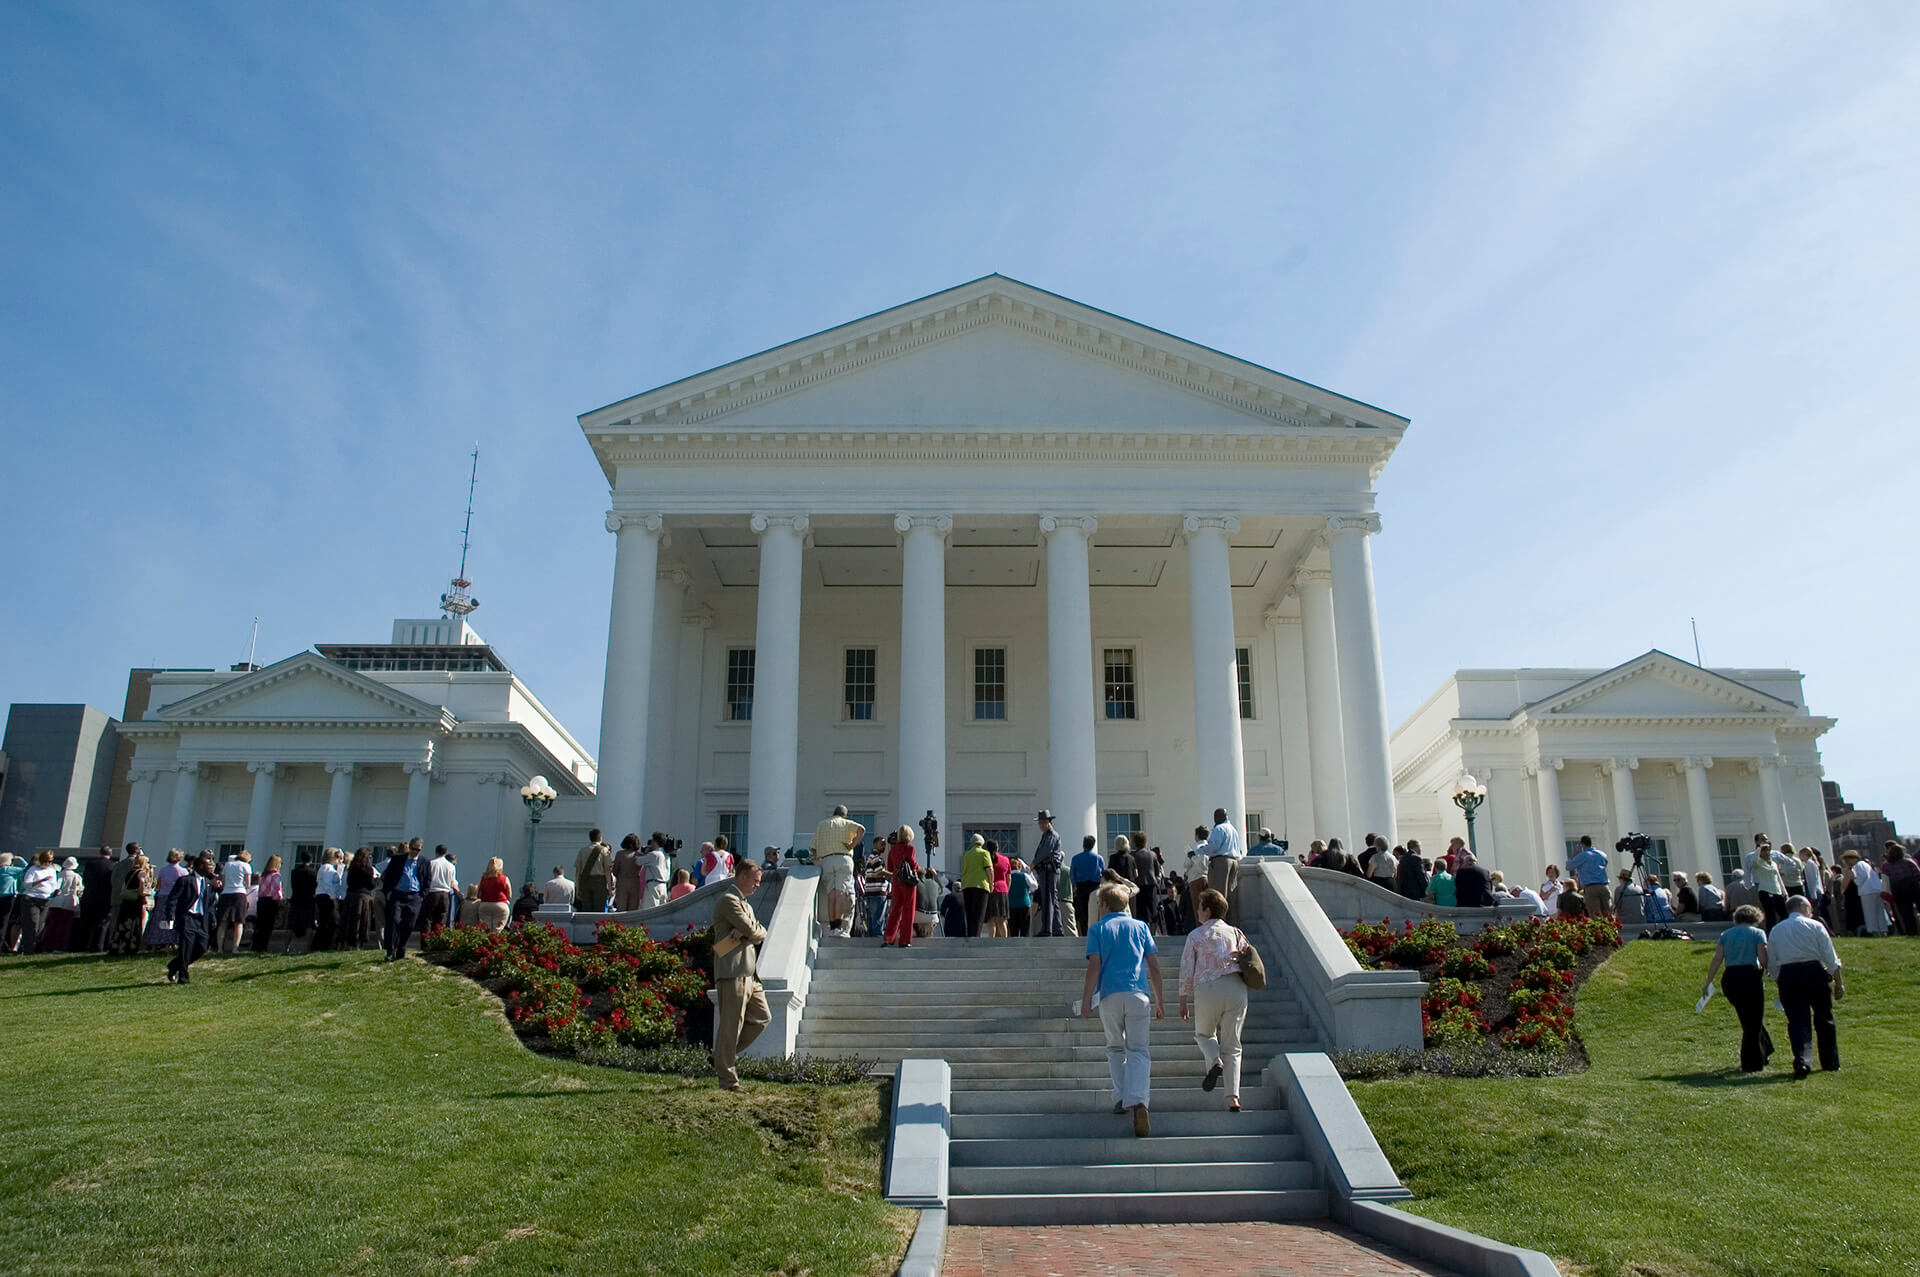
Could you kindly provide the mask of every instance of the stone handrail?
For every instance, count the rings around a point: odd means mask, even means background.
[[[612,912],[577,911],[569,906],[543,906],[535,915],[535,921],[553,924],[577,944],[592,944],[601,924],[613,923],[646,929],[657,938],[663,938],[690,925],[698,929],[711,925],[716,899],[731,887],[731,877],[720,877],[677,899],[653,908]],[[750,901],[763,918],[779,896],[787,871],[781,870],[765,875],[760,889],[755,892]]]
[[[815,918],[820,881],[820,868],[809,864],[792,864],[786,871],[770,918],[766,923],[768,934],[759,954],[758,970],[772,1017],[770,1023],[745,1054],[756,1056],[784,1057],[793,1054],[818,952],[820,928]]]
[[[1363,969],[1294,865],[1285,861],[1264,858],[1244,863],[1240,891],[1256,893],[1249,915],[1262,919],[1282,958],[1284,974],[1297,991],[1303,1007],[1332,1050],[1383,1050],[1422,1047],[1421,1000],[1427,988],[1415,971]]]
[[[1340,871],[1295,865],[1298,875],[1335,925],[1349,926],[1358,921],[1376,922],[1384,919],[1396,927],[1408,921],[1418,923],[1432,917],[1451,921],[1461,933],[1473,933],[1497,922],[1510,922],[1533,916],[1534,910],[1523,900],[1514,900],[1487,908],[1446,908],[1424,900],[1411,900],[1375,881]]]

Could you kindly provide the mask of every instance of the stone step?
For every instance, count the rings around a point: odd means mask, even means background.
[[[1036,1165],[950,1168],[950,1193],[1001,1196],[1014,1194],[1075,1195],[1145,1194],[1310,1189],[1318,1187],[1316,1172],[1310,1163],[1298,1160],[1247,1162],[1126,1163],[1085,1166]]]
[[[950,1166],[1073,1165],[1155,1163],[1223,1160],[1234,1161],[1287,1160],[1302,1156],[1303,1140],[1296,1134],[1259,1135],[1165,1136],[1135,1137],[1131,1132],[1131,1115],[1110,1116],[1115,1134],[1109,1137],[1032,1139],[1008,1138],[952,1139],[949,1144]]]
[[[806,1023],[838,1033],[871,1033],[884,1036],[937,1034],[958,1042],[974,1035],[992,1035],[1008,1033],[1069,1035],[1104,1041],[1102,1020],[1065,1014],[1066,1008],[1023,1008],[966,1007],[967,1014],[929,1012],[925,1014],[877,1014],[871,1005],[858,1008],[831,1008],[806,1018]],[[1241,1030],[1243,1038],[1266,1030],[1307,1030],[1306,1016],[1296,1011],[1263,1008],[1258,1015],[1249,1015]],[[1193,1023],[1171,1014],[1150,1023],[1153,1034],[1184,1038],[1193,1036]]]
[[[1097,1035],[1031,1034],[1004,1032],[968,1038],[936,1033],[912,1034],[841,1033],[828,1026],[804,1029],[797,1040],[797,1050],[859,1054],[893,1052],[952,1060],[958,1051],[997,1048],[1009,1048],[1027,1052],[1035,1059],[1096,1058],[1104,1064],[1108,1058],[1105,1045]],[[1281,1028],[1243,1035],[1243,1059],[1251,1055],[1263,1060],[1295,1047],[1299,1036]],[[1199,1049],[1190,1034],[1156,1033],[1150,1038],[1149,1051],[1151,1058],[1200,1059]],[[1066,1054],[1070,1052],[1092,1052],[1090,1056]]]
[[[1104,1051],[1095,1059],[949,1060],[954,1089],[1015,1084],[1039,1090],[1057,1081],[1063,1090],[1078,1087],[1103,1087],[1110,1084]],[[1198,1052],[1189,1047],[1182,1063],[1168,1067],[1156,1061],[1152,1087],[1157,1091],[1164,1085],[1200,1085]],[[1243,1066],[1247,1077],[1257,1076],[1271,1058],[1263,1053],[1246,1059]],[[1305,1042],[1287,1045],[1283,1050],[1318,1050],[1316,1044]],[[883,1063],[892,1064],[903,1058],[924,1058],[896,1053]],[[863,1058],[876,1059],[880,1053],[854,1052]]]
[[[900,1010],[951,1011],[957,1014],[971,1014],[970,1008],[988,1007],[1015,1008],[1034,1007],[1061,1011],[1078,997],[1078,989],[1030,987],[1000,990],[907,988],[888,992],[886,1008]],[[840,987],[837,981],[816,975],[808,997],[807,1014],[848,1009],[872,1009],[876,1006],[872,991]],[[1249,995],[1249,1014],[1252,1019],[1270,1010],[1298,1009],[1298,1001],[1289,994],[1264,989]]]
[[[935,1058],[944,1058],[950,1065],[975,1064],[1028,1065],[1033,1076],[1092,1075],[1104,1077],[1107,1055],[1105,1047],[1091,1044],[1084,1046],[1044,1046],[1022,1045],[982,1046],[941,1046]],[[930,1048],[919,1046],[875,1045],[829,1045],[803,1037],[799,1050],[806,1054],[851,1056],[891,1064],[905,1058],[930,1058]],[[1197,1049],[1191,1041],[1154,1042],[1148,1049],[1156,1068],[1178,1062],[1193,1064],[1199,1060]],[[1256,1053],[1263,1068],[1266,1058],[1286,1051],[1318,1049],[1313,1038],[1303,1034],[1261,1042]],[[1096,1069],[1064,1074],[1043,1074],[1039,1070],[1046,1067],[1070,1069],[1075,1065],[1096,1065]]]
[[[1088,1107],[1041,1112],[955,1113],[950,1119],[950,1132],[953,1139],[1020,1139],[1046,1141],[1091,1137],[1117,1138],[1130,1132],[1130,1114],[1112,1115],[1110,1093],[1102,1090]],[[1157,1094],[1151,1110],[1154,1138],[1198,1136],[1289,1135],[1293,1131],[1291,1115],[1284,1109],[1244,1109],[1237,1113],[1226,1110],[1224,1096],[1215,1091],[1218,1102],[1212,1109],[1201,1111],[1186,1106],[1162,1109]]]
[[[1032,1079],[1023,1083],[1007,1082],[956,1084],[952,1092],[952,1111],[956,1120],[960,1115],[1033,1113],[1041,1114],[1098,1112],[1111,1109],[1112,1093],[1104,1078],[1098,1086],[1079,1086],[1076,1079]],[[1152,1079],[1152,1113],[1188,1111],[1218,1111],[1226,1108],[1226,1092],[1222,1086],[1208,1093],[1200,1085],[1200,1074]],[[1245,1116],[1258,1111],[1284,1112],[1283,1097],[1263,1086],[1243,1083],[1242,1098]]]
[[[926,979],[913,972],[913,979],[907,981],[898,973],[882,971],[864,972],[837,971],[817,973],[811,987],[822,992],[850,992],[891,1000],[896,994],[989,993],[1025,992],[1052,993],[1062,1005],[1081,996],[1083,972],[1050,973],[1041,969],[1011,968],[949,973],[943,970]],[[1254,1005],[1260,997],[1294,997],[1290,984],[1277,979],[1255,996]],[[1177,972],[1164,972],[1163,991],[1169,999],[1178,1000]]]
[[[948,1220],[953,1225],[1020,1226],[1176,1223],[1221,1223],[1324,1218],[1328,1212],[1326,1191],[1319,1189],[1284,1189],[1261,1191],[1081,1195],[1077,1194],[1006,1194],[956,1195],[950,1198]]]

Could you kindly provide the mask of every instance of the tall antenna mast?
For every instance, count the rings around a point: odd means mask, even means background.
[[[479,606],[479,602],[469,592],[472,583],[467,577],[466,571],[469,548],[475,486],[477,482],[477,464],[478,450],[477,443],[471,455],[472,461],[470,473],[469,494],[463,531],[461,556],[458,574],[451,582],[451,590],[442,596],[441,607],[444,614],[462,620]]]
[[[249,644],[249,649],[247,657],[247,665],[250,671],[254,666],[257,641],[259,618],[256,616],[253,620]]]
[[[1701,654],[1697,623],[1695,619],[1690,617],[1690,621],[1696,654],[1696,665],[1704,667],[1704,663]]]

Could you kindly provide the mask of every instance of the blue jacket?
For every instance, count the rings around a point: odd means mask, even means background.
[[[1071,863],[1072,878],[1075,883],[1086,883],[1099,881],[1106,867],[1106,862],[1097,849],[1087,849],[1075,855]]]

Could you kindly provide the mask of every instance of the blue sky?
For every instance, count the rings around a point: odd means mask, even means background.
[[[600,525],[606,488],[573,416],[669,379],[996,270],[1407,414],[1414,424],[1379,487],[1386,529],[1374,548],[1394,720],[1461,666],[1612,665],[1655,645],[1691,657],[1694,616],[1708,664],[1800,667],[1813,708],[1841,719],[1823,754],[1851,799],[1920,825],[1914,666],[1920,220],[1920,8],[1904,4],[1033,5],[12,5],[0,12],[0,367],[1,701],[89,701],[117,713],[128,667],[239,661],[255,614],[266,660],[324,641],[382,640],[392,616],[429,614],[456,561],[468,448],[482,448],[474,572],[481,630],[591,749],[596,737],[612,544]]]

